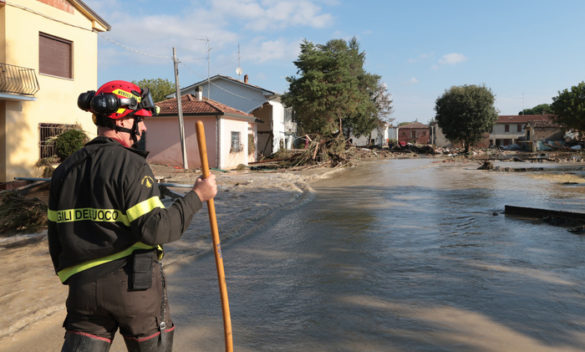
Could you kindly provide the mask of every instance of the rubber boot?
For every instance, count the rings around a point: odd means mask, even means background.
[[[159,336],[146,340],[140,342],[134,339],[124,338],[128,352],[171,352],[173,343],[174,330],[170,330],[172,331],[165,332],[163,337]]]
[[[67,332],[65,336],[65,341],[62,348],[61,352],[107,352],[110,350],[111,342],[81,334]]]

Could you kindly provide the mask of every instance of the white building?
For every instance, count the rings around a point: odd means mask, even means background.
[[[297,125],[292,122],[292,114],[283,105],[280,100],[280,96],[274,92],[248,83],[248,76],[244,75],[244,81],[221,75],[216,75],[181,89],[181,95],[190,94],[196,96],[200,90],[203,96],[254,116],[257,118],[257,147],[260,154],[267,156],[276,152],[280,149],[291,149]],[[167,97],[175,97],[174,93]]]
[[[396,128],[389,123],[384,122],[383,124],[375,128],[368,134],[357,137],[352,133],[350,133],[350,137],[353,145],[362,147],[363,146],[388,146],[388,140],[397,139]]]

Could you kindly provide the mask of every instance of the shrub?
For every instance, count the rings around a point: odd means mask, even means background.
[[[69,129],[58,136],[55,141],[55,150],[57,155],[60,159],[62,161],[72,154],[76,151],[82,148],[88,140],[88,138],[84,131],[80,129]]]

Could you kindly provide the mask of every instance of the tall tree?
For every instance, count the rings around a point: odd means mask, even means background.
[[[143,79],[139,81],[131,81],[135,84],[141,87],[141,88],[148,87],[150,91],[153,98],[154,102],[158,102],[166,99],[165,96],[171,93],[175,92],[175,84],[170,81],[166,79],[158,78],[154,78],[150,79]]]
[[[365,59],[365,53],[360,51],[358,41],[354,38],[347,42],[339,39],[329,41],[325,45],[315,44],[305,40],[301,45],[301,52],[295,63],[299,77],[294,76],[286,77],[289,84],[289,91],[283,95],[283,101],[287,106],[291,106],[295,112],[295,118],[299,126],[307,133],[313,133],[328,137],[332,137],[342,132],[346,134],[352,129],[357,135],[369,132],[376,127],[381,105],[389,112],[391,100],[385,105],[380,99],[380,105],[376,105],[375,98],[379,93],[380,77],[366,72],[363,67]]]
[[[377,109],[378,113],[378,118],[382,121],[387,122],[391,122],[395,119],[389,117],[393,110],[392,105],[392,99],[391,94],[388,92],[386,83],[378,83],[377,89],[374,93],[373,99]]]
[[[465,152],[469,152],[469,147],[481,139],[483,133],[490,131],[497,118],[498,114],[494,106],[494,96],[490,89],[483,86],[471,85],[465,85],[463,86],[453,86],[437,99],[435,108],[437,121],[444,134],[450,141],[464,142]]]
[[[585,133],[585,82],[582,82],[575,86],[572,86],[570,90],[559,91],[559,95],[553,98],[553,103],[550,105],[556,117],[556,121],[561,124],[571,129],[575,129]]]
[[[552,113],[552,109],[550,105],[548,104],[539,104],[539,105],[532,107],[534,108],[525,109],[519,112],[519,115],[535,115],[550,114]]]

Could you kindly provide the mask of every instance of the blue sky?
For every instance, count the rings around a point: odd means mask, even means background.
[[[212,1],[184,0],[157,1],[153,0],[84,0],[87,4],[112,26],[111,32],[99,33],[98,85],[114,79],[133,80],[161,77],[174,81],[172,47],[176,48],[179,61],[180,85],[184,87],[208,77],[208,42],[210,57],[210,75],[220,74],[238,78],[236,71],[238,64],[249,77],[248,82],[282,94],[288,87],[285,77],[297,74],[293,62],[298,56],[300,43],[305,39],[314,43],[323,44],[332,39],[349,39],[355,36],[366,55],[366,71],[381,76],[393,98],[394,111],[391,116],[398,122],[412,121],[429,122],[434,116],[434,101],[453,85],[474,84],[489,87],[496,96],[496,107],[501,114],[517,114],[520,110],[551,101],[558,92],[585,80],[585,28],[584,24],[585,1],[579,0],[505,0],[442,0],[381,1],[301,0],[216,0]]]

